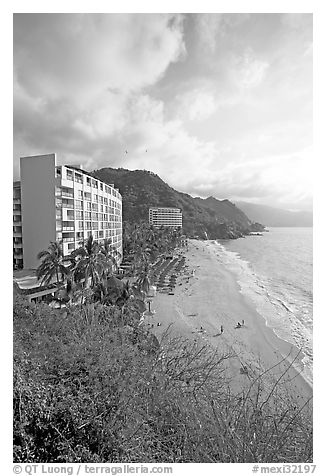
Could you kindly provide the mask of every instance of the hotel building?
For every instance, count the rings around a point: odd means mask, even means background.
[[[155,208],[154,207],[149,209],[149,224],[155,227],[162,227],[160,226],[168,227],[172,227],[176,228],[178,227],[182,227],[182,211],[178,208],[161,207]]]
[[[14,185],[14,248],[17,259],[23,259],[24,268],[34,269],[40,265],[36,255],[42,250],[47,249],[51,241],[61,241],[64,256],[68,256],[74,250],[79,247],[81,243],[91,235],[101,243],[106,237],[111,239],[112,247],[118,251],[122,258],[122,197],[118,190],[111,184],[109,185],[93,177],[79,167],[68,165],[56,166],[56,154],[52,154],[26,157],[20,158],[20,201]],[[16,255],[22,247],[22,255]]]
[[[13,263],[14,267],[19,268],[23,268],[23,255],[22,232],[21,204],[21,194],[20,181],[13,182]]]

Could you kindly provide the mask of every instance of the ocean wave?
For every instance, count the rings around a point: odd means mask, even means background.
[[[311,384],[312,380],[312,367],[313,363],[312,342],[312,311],[311,302],[308,298],[309,292],[300,293],[299,286],[294,286],[288,281],[286,285],[279,280],[273,279],[254,270],[250,262],[242,258],[238,252],[228,250],[223,244],[216,241],[214,243],[219,261],[235,275],[240,288],[240,292],[253,302],[258,312],[265,320],[267,326],[273,330],[278,337],[296,346],[303,352],[304,376]]]

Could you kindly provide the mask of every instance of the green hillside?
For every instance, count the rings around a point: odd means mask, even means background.
[[[245,235],[252,231],[261,231],[263,227],[250,221],[244,213],[228,200],[218,200],[212,197],[206,199],[194,198],[187,194],[174,190],[157,175],[151,172],[142,170],[130,171],[126,169],[103,168],[94,171],[93,175],[107,183],[113,184],[118,188],[123,197],[123,220],[129,222],[148,220],[148,209],[155,206],[168,207],[177,207],[181,209],[183,214],[183,226],[186,233],[190,236],[197,236],[204,239],[207,233],[208,238],[212,239],[219,238],[235,238]]]

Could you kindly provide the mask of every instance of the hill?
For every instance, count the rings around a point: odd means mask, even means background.
[[[236,202],[237,207],[239,207],[251,220],[261,222],[270,227],[309,227],[313,226],[313,216],[312,212],[304,211],[291,211],[272,207],[244,202]]]
[[[222,238],[236,238],[247,234],[253,231],[262,231],[264,227],[258,224],[254,224],[244,213],[228,200],[218,200],[212,197],[206,199],[194,198],[187,194],[174,190],[157,175],[151,172],[143,170],[132,171],[121,168],[104,168],[93,171],[94,176],[107,183],[112,183],[118,188],[123,197],[123,220],[129,222],[148,220],[148,211],[150,207],[176,207],[181,209],[183,213],[183,228],[188,235],[203,238],[207,235],[209,239]]]

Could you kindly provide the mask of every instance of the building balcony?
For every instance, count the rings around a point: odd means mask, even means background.
[[[63,190],[61,196],[64,198],[72,198],[74,197],[73,193],[69,193],[64,191]]]
[[[75,241],[74,237],[63,237],[62,239],[63,243],[73,242]]]
[[[63,226],[62,229],[62,231],[74,231],[74,226]]]
[[[62,206],[63,208],[67,208],[74,209],[74,204],[72,203],[66,202],[62,202]]]

